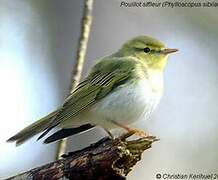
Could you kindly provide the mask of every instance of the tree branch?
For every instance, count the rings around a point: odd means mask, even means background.
[[[108,138],[104,138],[96,143],[91,145],[84,149],[74,152],[72,152],[67,155],[62,155],[63,159],[58,160],[49,164],[39,167],[18,175],[10,178],[7,180],[27,180],[38,180],[36,179],[45,180],[55,180],[63,178],[78,180],[84,179],[91,180],[107,180],[112,179],[117,180],[126,179],[126,175],[131,171],[133,166],[141,159],[142,152],[150,148],[153,142],[157,141],[156,137],[150,136],[135,140],[127,141],[126,138],[133,134],[128,134],[119,138],[112,140]]]
[[[78,48],[77,52],[76,59],[72,73],[71,86],[70,91],[72,92],[79,82],[81,77],[83,65],[84,63],[86,52],[89,37],[91,26],[92,18],[93,0],[85,0],[83,15],[83,16],[81,24],[81,31],[79,40],[78,44]],[[66,147],[66,139],[62,139],[58,144],[57,150],[56,159],[60,159],[61,153],[62,155],[65,151]]]

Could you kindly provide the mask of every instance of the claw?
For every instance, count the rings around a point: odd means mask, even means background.
[[[141,130],[136,129],[132,129],[130,128],[126,131],[128,132],[120,136],[120,139],[123,140],[124,140],[133,135],[140,136],[138,137],[145,138],[150,137],[150,135]]]
[[[123,124],[121,124],[115,121],[110,120],[112,123],[120,127],[125,129],[128,133],[125,134],[120,136],[121,139],[125,139],[133,135],[134,133],[137,137],[138,136],[142,138],[146,138],[149,137],[149,134],[148,134],[143,131],[138,129],[130,128],[127,126]]]
[[[142,130],[137,129],[133,129],[129,128],[128,131],[128,132],[140,137],[145,138],[149,136],[150,135],[146,133]]]

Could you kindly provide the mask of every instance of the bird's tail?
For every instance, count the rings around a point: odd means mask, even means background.
[[[17,147],[19,145],[20,145],[30,138],[39,133],[45,130],[46,128],[57,114],[58,112],[58,110],[57,110],[53,112],[44,117],[43,118],[28,126],[19,132],[15,135],[8,139],[7,142],[16,142]]]

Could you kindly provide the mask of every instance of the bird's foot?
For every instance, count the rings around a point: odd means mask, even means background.
[[[128,128],[128,130],[125,128],[127,131],[127,133],[125,133],[119,137],[121,140],[124,140],[133,135],[134,135],[138,136],[142,138],[146,138],[150,137],[150,135],[141,130],[137,129]]]
[[[129,129],[125,129],[129,132],[127,133],[133,134],[140,137],[144,138],[149,136],[149,134],[148,134],[142,130],[131,128],[127,128]]]
[[[146,138],[150,136],[150,135],[146,133],[142,130],[131,128],[123,124],[119,123],[115,121],[110,120],[112,123],[126,130],[128,132],[120,136],[122,137],[119,138],[123,139],[127,138],[133,135],[134,135],[138,136],[142,138]]]

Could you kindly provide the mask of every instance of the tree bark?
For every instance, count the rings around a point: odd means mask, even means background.
[[[79,180],[83,179],[88,180],[107,180],[111,179],[116,180],[126,179],[126,175],[131,171],[133,166],[141,159],[142,152],[150,148],[153,142],[157,141],[156,137],[150,136],[147,137],[129,141],[125,139],[133,134],[126,134],[119,138],[114,139],[104,138],[94,144],[92,144],[88,147],[81,150],[75,152],[71,152],[66,155],[62,155],[63,159],[58,160],[56,161],[31,170],[10,178],[7,180],[39,180],[47,180],[68,179]]]

